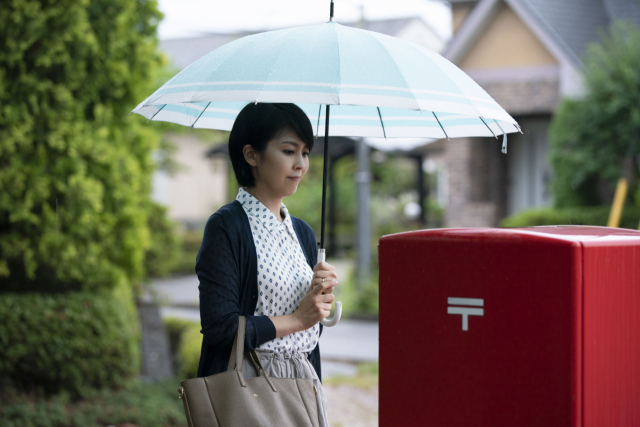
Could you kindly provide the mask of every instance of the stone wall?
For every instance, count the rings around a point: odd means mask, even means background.
[[[559,101],[559,84],[557,79],[550,80],[518,81],[506,81],[501,82],[493,81],[478,82],[496,102],[504,108],[512,117],[518,115],[548,113],[555,110]]]
[[[495,227],[506,214],[507,178],[507,169],[506,156],[500,152],[502,139],[488,138],[455,138],[448,141],[446,157],[448,166],[449,188],[449,200],[446,212],[445,221],[445,227]]]

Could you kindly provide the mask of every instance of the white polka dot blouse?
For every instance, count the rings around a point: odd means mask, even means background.
[[[297,310],[310,285],[314,272],[307,262],[296,235],[291,218],[285,205],[281,202],[281,208],[285,215],[285,219],[281,223],[269,209],[253,196],[241,187],[236,198],[242,205],[250,223],[257,254],[257,267],[259,295],[255,315],[274,316],[291,314]],[[311,328],[266,342],[256,348],[280,352],[311,352],[315,347],[319,337],[319,323]]]

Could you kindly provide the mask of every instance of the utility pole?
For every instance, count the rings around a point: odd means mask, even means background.
[[[370,215],[369,203],[371,174],[369,161],[370,147],[364,143],[364,138],[359,138],[356,142],[356,153],[358,164],[358,171],[355,175],[358,196],[357,211],[357,251],[358,255],[357,268],[357,287],[361,289],[370,279],[371,263],[371,238]]]

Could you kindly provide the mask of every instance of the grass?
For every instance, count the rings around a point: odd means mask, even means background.
[[[357,372],[355,376],[343,375],[335,375],[323,379],[323,385],[335,386],[342,385],[350,385],[359,387],[364,389],[368,389],[375,386],[378,386],[379,364],[378,362],[367,362],[365,363],[359,363],[357,367]]]

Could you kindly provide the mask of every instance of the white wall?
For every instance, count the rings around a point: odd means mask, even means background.
[[[160,171],[156,172],[153,181],[153,199],[169,208],[168,215],[170,219],[184,223],[202,223],[221,206],[227,203],[227,163],[225,158],[209,159],[205,157],[205,152],[212,146],[201,141],[193,135],[186,134],[168,135],[171,141],[178,147],[173,159],[181,166],[181,170],[172,176]]]

